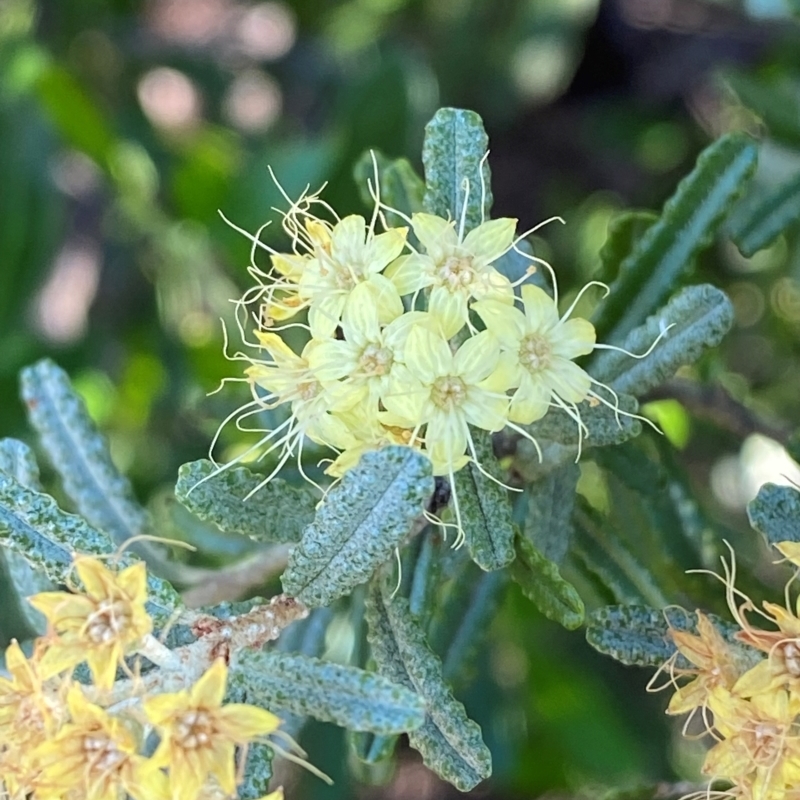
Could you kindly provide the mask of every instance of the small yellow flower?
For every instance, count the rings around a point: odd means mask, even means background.
[[[385,274],[392,280],[401,295],[412,294],[430,286],[428,309],[441,319],[445,338],[452,338],[468,320],[468,304],[470,299],[493,299],[507,305],[512,304],[514,295],[511,282],[494,267],[494,263],[512,247],[515,237],[516,219],[504,218],[487,221],[475,228],[464,236],[462,231],[456,231],[456,223],[431,214],[417,213],[411,217],[412,229],[425,251],[402,257],[388,267]]]
[[[140,742],[133,729],[119,718],[110,715],[100,707],[88,702],[79,686],[75,685],[70,688],[67,700],[71,721],[63,726],[53,739],[40,745],[36,753],[41,770],[37,783],[36,797],[56,797],[71,800],[121,800],[129,794],[136,800],[169,800],[166,776],[144,757],[138,754]]]
[[[41,660],[42,673],[54,674],[70,668],[84,661],[88,662],[95,684],[101,689],[110,689],[114,682],[117,667],[122,663],[125,655],[134,651],[143,638],[152,631],[152,621],[145,609],[146,598],[146,568],[144,562],[138,562],[117,573],[110,570],[98,559],[87,556],[77,556],[75,560],[75,569],[84,586],[84,592],[46,592],[32,596],[28,601],[47,618],[51,632],[47,650]]]
[[[580,367],[574,363],[574,358],[591,353],[595,345],[595,331],[591,323],[583,319],[569,319],[566,315],[560,318],[554,301],[539,287],[527,284],[520,287],[524,312],[493,300],[482,300],[471,305],[503,347],[503,369],[507,371],[510,388],[514,388],[508,416],[513,423],[529,424],[543,417],[553,403],[560,406],[577,404],[591,396],[592,378]]]
[[[710,695],[718,686],[730,690],[738,679],[740,672],[731,648],[705,614],[697,610],[697,635],[684,631],[670,629],[670,635],[676,645],[677,651],[694,665],[694,669],[680,669],[671,665],[669,669],[672,675],[693,676],[691,681],[677,689],[671,700],[667,710],[669,714],[682,714],[706,706]]]
[[[234,755],[236,745],[242,745],[275,731],[280,723],[279,719],[265,710],[245,704],[223,705],[227,675],[227,668],[223,660],[217,660],[189,690],[147,698],[143,702],[145,714],[161,736],[161,741],[152,759],[155,764],[168,768],[173,800],[197,800],[206,779],[213,776],[227,795],[235,793],[236,784]]]
[[[343,381],[348,398],[367,399],[377,414],[380,397],[386,393],[393,368],[403,361],[403,348],[411,328],[428,320],[430,316],[420,311],[403,313],[403,305],[395,289],[390,285],[388,292],[395,307],[387,324],[381,325],[380,312],[372,291],[365,283],[352,290],[352,301],[344,311],[342,322],[343,339],[315,340],[309,354],[309,367],[320,382],[327,383]]]
[[[800,778],[800,737],[794,714],[790,707],[788,693],[782,690],[745,700],[718,686],[709,696],[709,707],[714,715],[714,727],[723,738],[708,752],[703,767],[704,773],[715,778],[726,778],[750,786],[755,797],[767,797],[773,792],[780,792],[788,786],[796,786]]]
[[[454,354],[446,340],[426,327],[416,325],[409,334],[405,350],[405,365],[400,365],[393,371],[389,390],[383,398],[385,407],[398,418],[406,420],[405,427],[417,430],[426,425],[424,437],[426,451],[434,466],[434,474],[451,474],[462,467],[474,452],[468,425],[490,431],[501,431],[507,420],[508,400],[504,393],[506,387],[496,383],[496,368],[499,356],[499,345],[493,335],[486,330],[464,342]]]
[[[307,306],[309,310],[309,323],[313,336],[320,337],[332,335],[350,301],[350,296],[356,285],[365,284],[374,294],[382,321],[393,312],[392,300],[387,292],[391,286],[381,272],[401,254],[406,242],[407,228],[392,228],[382,233],[374,233],[375,218],[369,223],[360,215],[350,215],[332,225],[311,215],[308,210],[295,207],[285,217],[284,226],[292,232],[296,246],[304,252],[293,254],[274,254],[272,258],[273,267],[280,276],[267,290],[268,312],[274,319],[285,319]]]

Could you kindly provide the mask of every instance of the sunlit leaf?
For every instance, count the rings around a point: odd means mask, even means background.
[[[317,501],[312,492],[302,487],[293,486],[277,477],[264,484],[264,476],[241,466],[221,470],[208,460],[201,460],[181,465],[175,491],[177,499],[202,520],[211,522],[224,531],[239,533],[258,541],[287,543],[300,541],[303,529],[314,520]]]
[[[314,521],[305,530],[301,540],[290,556],[288,567],[282,578],[285,592],[298,598],[311,607],[326,605],[367,580],[381,564],[390,559],[393,553],[410,531],[414,519],[422,514],[434,487],[430,461],[423,455],[408,447],[392,446],[364,454],[357,466],[347,472],[321,505]]]
[[[271,651],[242,650],[237,655],[231,669],[230,686],[234,691],[243,692],[254,702],[276,712],[286,711],[299,715],[307,715],[354,730],[385,734],[405,732],[419,727],[425,719],[425,706],[422,698],[412,690],[375,673],[309,656]]]

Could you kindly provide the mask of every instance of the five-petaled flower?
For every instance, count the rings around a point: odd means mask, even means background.
[[[147,596],[145,564],[138,562],[118,572],[108,569],[99,559],[88,556],[78,556],[74,562],[75,569],[84,586],[83,591],[69,592],[43,592],[29,598],[29,602],[47,618],[51,640],[41,662],[41,671],[50,674],[61,672],[84,661],[88,663],[96,685],[102,689],[110,689],[114,682],[117,667],[123,663],[124,656],[136,650],[137,646],[152,630],[152,621],[145,608]]]
[[[218,659],[190,689],[148,698],[143,703],[145,714],[161,736],[161,740],[152,758],[154,764],[169,768],[170,786],[174,800],[197,800],[206,780],[213,777],[227,796],[233,794],[236,787],[235,748],[276,731],[281,721],[268,711],[246,704],[223,704],[227,677],[227,668],[223,660]]]

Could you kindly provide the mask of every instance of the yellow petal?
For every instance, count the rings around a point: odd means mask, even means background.
[[[581,368],[574,363],[560,358],[549,368],[543,376],[562,400],[571,403],[579,403],[586,399],[592,383],[590,376]]]
[[[454,249],[458,244],[458,239],[453,222],[434,215],[423,213],[412,214],[412,227],[415,234],[427,252],[436,263],[443,261]]]
[[[558,323],[558,312],[552,298],[540,287],[530,284],[524,284],[521,288],[521,292],[527,325],[528,332],[537,332],[548,331]]]
[[[509,409],[509,419],[513,422],[520,424],[530,424],[543,417],[548,412],[552,391],[543,381],[535,379],[526,370],[520,370],[521,377],[519,387],[512,397]]]
[[[434,263],[430,257],[412,254],[407,256],[401,256],[393,262],[385,269],[383,274],[390,279],[398,292],[402,296],[412,294],[431,284],[433,280]]]
[[[462,329],[468,318],[468,311],[467,294],[461,291],[451,291],[447,286],[434,286],[430,294],[428,302],[428,312],[435,322],[443,338],[450,339]]]
[[[75,569],[85,587],[87,595],[97,601],[108,598],[112,592],[115,580],[114,574],[99,560],[91,557],[79,556],[74,559]]]
[[[563,358],[571,360],[580,356],[589,354],[594,350],[596,335],[594,326],[587,320],[579,318],[574,318],[562,322],[554,327],[550,334],[549,338],[554,354]]]
[[[399,227],[390,229],[373,237],[367,245],[364,260],[367,272],[372,273],[380,272],[391,262],[400,256],[405,245],[408,231],[407,227]]]
[[[135,603],[144,603],[147,598],[147,572],[146,565],[143,561],[139,561],[121,571],[116,577],[116,585]]]
[[[349,215],[336,224],[331,234],[331,254],[333,259],[340,264],[361,263],[363,259],[366,239],[366,222],[364,218],[358,215]]]
[[[406,364],[414,376],[424,384],[429,385],[433,384],[437,378],[451,374],[453,367],[453,355],[446,340],[422,326],[416,326],[410,332],[406,341],[405,354]]]
[[[496,369],[500,355],[500,346],[495,336],[488,331],[483,331],[467,340],[461,345],[453,358],[453,365],[455,373],[461,377],[467,385],[474,385],[487,378]]]
[[[220,709],[217,715],[218,728],[222,734],[232,741],[241,744],[261,736],[265,736],[278,728],[280,724],[280,719],[268,711],[248,704],[227,704]]]
[[[198,680],[190,690],[190,699],[194,705],[208,708],[219,707],[224,697],[227,677],[227,667],[223,659],[216,659],[212,665]]]
[[[471,308],[478,314],[486,326],[498,339],[503,347],[513,350],[517,350],[526,333],[526,324],[525,315],[517,309],[495,300],[481,300],[472,304]]]
[[[800,566],[800,542],[785,541],[783,542],[775,543],[774,545],[784,557],[796,566]]]
[[[485,222],[468,233],[463,242],[463,247],[484,264],[489,265],[510,249],[514,239],[517,220],[509,218],[500,218]]]
[[[108,690],[113,686],[122,649],[118,642],[110,647],[106,646],[86,652],[85,658],[92,674],[95,685],[102,690]]]

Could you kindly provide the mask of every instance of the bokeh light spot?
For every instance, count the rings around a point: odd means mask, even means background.
[[[200,93],[192,81],[183,72],[167,67],[158,67],[149,71],[141,78],[137,87],[137,94],[142,110],[154,126],[168,130],[179,130],[193,127],[199,120],[201,108]]]
[[[242,52],[256,60],[276,60],[287,54],[294,45],[296,37],[296,24],[293,12],[285,4],[278,2],[266,2],[255,5],[244,13],[236,27],[236,32]]]
[[[282,95],[278,83],[268,75],[256,70],[248,70],[237,76],[230,86],[223,100],[223,112],[228,121],[237,128],[248,133],[261,133],[270,128],[280,115],[282,106]]]

